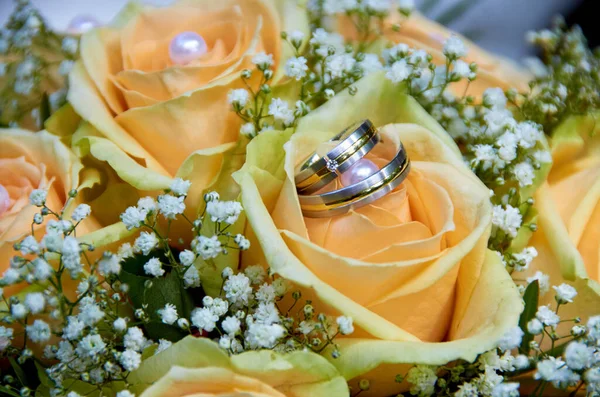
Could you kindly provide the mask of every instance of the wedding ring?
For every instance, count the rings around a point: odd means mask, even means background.
[[[379,142],[379,136],[372,123],[368,120],[363,120],[352,125],[337,135],[330,139],[330,141],[341,141],[336,147],[331,150],[324,156],[319,156],[315,151],[303,162],[296,169],[295,182],[298,194],[311,194],[321,189],[335,179],[359,160],[372,150],[375,145]]]
[[[410,171],[410,161],[401,143],[397,154],[387,165],[377,172],[360,182],[337,190],[317,195],[298,195],[300,205],[304,216],[313,218],[330,217],[344,214],[351,210],[356,209],[371,203],[391,192],[402,183]]]

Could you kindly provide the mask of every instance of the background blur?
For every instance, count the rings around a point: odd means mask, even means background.
[[[532,50],[524,40],[525,33],[530,30],[536,30],[549,26],[552,17],[557,14],[566,15],[568,23],[578,23],[582,25],[593,46],[597,45],[597,10],[600,0],[415,0],[418,9],[428,16],[441,22],[455,31],[465,34],[487,50],[518,60],[532,54]],[[60,30],[66,28],[72,18],[79,14],[91,14],[102,22],[108,22],[128,0],[31,0],[38,8],[54,28]],[[13,0],[0,0],[0,23],[2,26],[13,8]],[[173,0],[141,0],[147,3],[159,5],[169,4]]]

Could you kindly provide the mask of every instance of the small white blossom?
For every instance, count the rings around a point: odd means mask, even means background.
[[[164,308],[158,310],[158,313],[163,323],[171,325],[177,321],[178,317],[178,315],[177,310],[175,306],[171,304],[166,304]]]
[[[272,349],[285,334],[286,333],[285,328],[278,324],[272,324],[268,325],[259,323],[251,323],[248,328],[246,335],[246,341],[251,349]]]
[[[243,124],[240,129],[240,134],[247,137],[252,137],[255,135],[256,131],[254,124],[252,122],[248,122]]]
[[[24,255],[35,254],[39,254],[40,252],[40,246],[34,237],[30,235],[30,236],[25,237],[25,239],[19,243],[19,248],[20,252]]]
[[[498,345],[501,351],[511,350],[517,347],[521,344],[522,338],[524,334],[522,330],[517,326],[507,331],[501,339],[499,340]]]
[[[118,250],[118,255],[121,261],[122,260],[135,256],[134,255],[134,250],[130,243],[126,243],[122,245],[121,245]]]
[[[302,32],[298,30],[294,30],[294,31],[288,33],[288,37],[291,43],[297,47],[299,47],[303,40],[304,40],[305,34]]]
[[[246,276],[250,279],[251,283],[251,284],[256,285],[263,283],[266,273],[263,267],[259,265],[253,265],[255,266],[250,266],[245,269],[244,272]]]
[[[454,66],[452,70],[452,72],[456,75],[461,78],[469,78],[472,74],[472,72],[469,64],[461,60],[458,60],[454,62]]]
[[[467,52],[467,48],[461,39],[457,35],[453,35],[448,38],[444,44],[443,51],[444,55],[450,58],[458,58],[466,56]]]
[[[80,305],[80,312],[78,313],[78,317],[84,324],[88,326],[92,326],[99,322],[103,317],[104,319],[105,314],[97,304],[92,300],[94,299],[90,297],[86,297],[81,300]]]
[[[26,326],[27,336],[30,340],[36,343],[46,342],[50,339],[51,335],[51,331],[49,325],[45,322],[37,318],[32,325]]]
[[[272,302],[260,302],[258,306],[253,313],[252,318],[258,323],[268,325],[279,323],[280,321],[279,313],[274,303]]]
[[[78,44],[79,44],[77,39],[73,37],[65,37],[62,42],[61,46],[63,50],[69,54],[73,54],[72,55],[76,54],[76,53],[78,49]]]
[[[166,219],[170,219],[172,220],[176,219],[176,216],[182,214],[186,208],[184,202],[185,197],[181,196],[177,197],[170,195],[162,195],[158,197],[158,208],[160,212]]]
[[[271,302],[275,300],[275,296],[276,296],[274,287],[273,286],[266,283],[262,284],[264,285],[261,285],[256,293],[256,300],[260,302]]]
[[[30,193],[29,197],[29,201],[31,205],[33,205],[37,207],[41,207],[45,204],[47,196],[47,190],[43,189],[35,189]]]
[[[122,332],[126,330],[127,328],[127,320],[124,318],[117,318],[113,323],[113,329],[118,332]]]
[[[588,346],[584,343],[577,341],[571,341],[567,346],[565,350],[565,359],[567,364],[570,369],[575,370],[580,370],[584,369],[588,367],[592,364],[594,357],[594,349]]]
[[[138,368],[141,362],[141,355],[137,352],[129,349],[124,351],[121,355],[119,360],[121,364],[126,371],[132,371]]]
[[[341,78],[347,73],[351,72],[356,64],[356,60],[351,54],[346,53],[342,54],[337,54],[332,56],[327,60],[325,68],[332,78]]]
[[[155,200],[151,197],[145,197],[138,200],[137,207],[139,210],[147,214],[149,214],[156,211],[157,209],[157,205]]]
[[[132,327],[127,330],[127,332],[124,337],[123,343],[126,349],[129,349],[140,352],[145,348],[148,342],[144,335],[142,330],[138,327]]]
[[[250,95],[248,91],[245,89],[234,89],[228,92],[228,102],[232,105],[236,106],[243,107],[247,104],[249,99],[250,99]]]
[[[135,240],[134,247],[145,255],[148,255],[158,244],[158,239],[154,233],[142,232],[139,237]]]
[[[20,280],[21,276],[20,272],[16,269],[12,268],[9,268],[4,271],[2,279],[2,283],[5,285],[10,285],[14,284]]]
[[[294,57],[287,60],[285,67],[285,74],[289,77],[293,78],[298,81],[305,77],[308,70],[307,59],[301,56],[302,57]]]
[[[509,205],[506,206],[506,209],[499,205],[493,206],[493,212],[492,221],[493,225],[502,230],[512,237],[516,237],[518,229],[522,226],[522,217],[518,209]]]
[[[495,108],[504,109],[507,103],[507,99],[504,92],[501,88],[489,88],[484,91],[483,97],[483,101],[485,105],[491,108]]]
[[[273,65],[273,55],[271,54],[267,54],[263,52],[262,52],[255,54],[252,59],[252,63],[256,65],[259,69],[264,70],[268,68]]]
[[[219,320],[219,316],[213,313],[210,309],[206,308],[196,308],[191,314],[191,320],[193,325],[199,329],[204,330],[208,332],[212,332],[216,326],[216,322]]]
[[[544,326],[541,321],[536,318],[531,319],[527,324],[527,330],[529,334],[536,335],[540,334],[543,332]]]
[[[387,72],[386,77],[394,83],[399,83],[405,81],[409,77],[412,72],[412,68],[404,58],[393,63]]]
[[[89,205],[85,204],[79,204],[75,209],[72,214],[72,219],[77,222],[79,222],[87,218],[91,213],[91,208]]]
[[[127,390],[121,390],[123,391],[119,391],[116,395],[116,397],[136,397],[136,395],[131,392]]]
[[[542,295],[544,295],[549,290],[550,286],[549,277],[548,275],[541,272],[542,271],[538,271],[532,276],[527,278],[526,280],[528,284],[533,282],[537,280],[539,285],[540,293]]]
[[[228,224],[232,224],[236,222],[240,215],[242,211],[242,207],[240,203],[236,201],[226,201],[212,200],[207,203],[206,211],[211,217],[211,222],[224,222]]]
[[[177,196],[186,196],[191,186],[191,182],[187,180],[183,180],[182,178],[175,178],[172,182],[170,186],[170,188],[171,192]]]
[[[563,304],[567,303],[571,303],[577,294],[577,290],[573,287],[565,283],[560,285],[551,287],[555,290],[556,295],[555,296],[558,302]]]
[[[229,334],[233,335],[239,332],[240,330],[240,320],[235,317],[229,316],[222,321],[221,326],[226,333]]]
[[[201,256],[203,260],[215,258],[223,251],[223,249],[220,242],[217,236],[213,236],[209,238],[201,235],[194,240],[194,249],[197,254]]]
[[[406,380],[412,384],[412,386],[410,390],[411,394],[422,396],[431,396],[434,392],[435,385],[437,382],[437,376],[435,372],[431,367],[423,365],[418,365],[411,368],[408,373]]]
[[[191,265],[186,271],[184,274],[183,278],[184,282],[184,287],[187,288],[196,288],[200,286],[201,282],[200,275],[198,270],[195,266]]]
[[[32,314],[37,314],[42,312],[46,304],[46,301],[42,292],[35,292],[27,294],[26,298],[24,303],[28,310]]]
[[[105,253],[98,263],[98,270],[100,274],[107,276],[113,274],[119,274],[121,270],[120,260],[119,256],[109,253]]]
[[[21,304],[22,303],[19,303],[11,305],[11,313],[13,317],[17,319],[21,319],[25,317],[27,315],[28,311],[25,305]]]
[[[345,316],[339,316],[336,320],[339,330],[342,335],[348,335],[354,332],[353,321],[351,317]]]
[[[508,383],[501,383],[495,386],[492,392],[491,397],[520,397],[519,388],[519,383],[513,382]]]
[[[524,187],[532,185],[535,177],[534,169],[530,163],[526,162],[522,162],[514,166],[513,173],[516,179],[519,182],[519,186]]]
[[[154,353],[155,355],[161,352],[166,350],[170,347],[172,346],[172,342],[164,339],[159,339],[159,344],[155,352]]]
[[[227,278],[223,286],[223,291],[225,292],[227,300],[233,305],[242,306],[247,306],[249,300],[252,294],[252,289],[250,285],[250,279],[246,275],[242,274],[236,274]]]
[[[541,164],[547,163],[551,163],[552,161],[552,157],[549,151],[544,150],[540,150],[533,153],[533,157],[535,161]]]
[[[159,259],[157,258],[152,258],[146,262],[143,267],[145,272],[145,273],[151,276],[156,277],[160,277],[164,275],[165,271],[162,267],[162,265]]]
[[[220,298],[214,298],[211,303],[207,305],[205,303],[205,306],[210,306],[209,309],[216,315],[220,317],[227,313],[229,306],[228,302]]]
[[[137,207],[128,207],[120,216],[121,221],[125,224],[128,231],[135,228],[139,228],[145,220],[147,215],[144,211],[140,211]]]
[[[357,63],[358,65],[365,75],[379,71],[383,69],[383,66],[377,55],[373,54],[365,54],[363,60]]]
[[[36,258],[32,261],[34,268],[33,274],[36,280],[40,281],[44,281],[50,278],[54,272],[53,268],[49,265],[47,261],[41,258]]]
[[[560,321],[560,317],[548,306],[540,306],[536,314],[536,318],[546,326],[556,327]]]
[[[295,118],[293,112],[289,107],[287,102],[279,98],[273,98],[270,103],[268,109],[268,114],[272,116],[277,120],[282,122],[286,126],[291,125]]]
[[[196,258],[195,254],[192,251],[188,250],[182,250],[179,255],[179,259],[182,265],[187,266],[189,266],[193,264]]]
[[[93,335],[88,335],[81,340],[77,345],[76,351],[79,356],[88,357],[94,357],[104,352],[106,345],[101,336],[97,334],[91,334]]]
[[[188,329],[189,327],[189,322],[187,319],[183,318],[179,318],[177,321],[177,326],[182,329]]]
[[[512,257],[519,263],[515,265],[515,271],[523,271],[527,269],[533,260],[538,255],[537,250],[533,247],[526,247],[519,253],[512,253]]]
[[[587,323],[588,335],[592,340],[596,341],[600,340],[600,315],[595,315],[597,316],[592,316],[589,318]]]
[[[81,321],[75,316],[69,316],[67,319],[67,326],[63,328],[63,338],[70,340],[78,340],[84,330],[85,324]]]
[[[0,326],[0,352],[2,352],[7,349],[6,348],[10,346],[12,341],[13,337],[14,330],[11,328],[7,328],[3,326]]]

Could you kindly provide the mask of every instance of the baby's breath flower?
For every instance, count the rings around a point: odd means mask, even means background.
[[[158,208],[160,212],[166,219],[170,219],[172,220],[176,219],[176,216],[182,214],[185,209],[184,199],[186,198],[182,196],[177,197],[170,195],[162,195],[158,197]]]
[[[497,205],[493,207],[492,224],[512,237],[516,237],[518,229],[522,226],[522,216],[517,208],[507,205],[505,209],[501,205]]]
[[[85,204],[79,204],[75,209],[72,214],[72,219],[77,222],[83,221],[85,219],[91,214],[91,208],[89,205]]]
[[[592,364],[594,356],[594,349],[588,346],[584,343],[577,341],[571,341],[567,346],[565,350],[565,359],[567,364],[570,369],[575,370],[581,370],[588,367]]]
[[[31,314],[36,314],[41,313],[44,309],[46,302],[43,293],[39,292],[35,292],[33,293],[29,293],[25,298],[25,305]]]
[[[191,182],[187,180],[183,180],[182,178],[175,178],[171,184],[170,189],[173,194],[177,196],[186,196],[191,186]]]
[[[286,333],[285,328],[278,324],[272,324],[268,325],[259,323],[251,323],[248,328],[245,339],[251,349],[272,349],[285,334]]]
[[[527,269],[533,260],[538,255],[537,250],[533,247],[526,247],[519,253],[513,253],[512,256],[517,262],[515,269],[517,271],[523,271]]]
[[[193,325],[199,329],[204,330],[208,332],[212,332],[216,326],[216,322],[219,320],[219,316],[213,313],[210,309],[206,308],[198,308],[191,312],[191,320]]]
[[[121,364],[126,371],[132,371],[138,368],[141,362],[141,356],[138,352],[131,350],[128,349],[121,353],[119,360]]]
[[[143,267],[145,272],[145,273],[151,276],[156,277],[160,277],[164,275],[165,271],[162,267],[162,265],[159,259],[157,258],[152,258],[146,262]]]
[[[145,197],[140,199],[139,198],[137,205],[138,210],[139,210],[147,214],[154,213],[157,209],[157,204],[155,200],[151,197]]]
[[[141,251],[144,255],[148,255],[158,244],[158,239],[154,233],[142,232],[138,238],[135,241],[134,247],[139,251]]]
[[[540,294],[543,295],[549,290],[550,286],[549,277],[548,275],[541,272],[542,271],[537,271],[533,276],[529,277],[526,279],[527,283],[532,283],[532,282],[537,280],[539,284]]]
[[[534,170],[531,164],[527,162],[522,162],[514,166],[513,173],[516,179],[519,183],[519,186],[524,187],[532,185],[535,177]]]
[[[236,222],[242,210],[242,207],[240,203],[236,201],[221,201],[217,199],[208,201],[206,207],[206,211],[210,216],[212,222],[224,222],[230,224],[232,224]]]
[[[250,138],[254,137],[256,133],[256,129],[253,123],[249,122],[243,124],[240,129],[240,134],[242,134],[242,135]]]
[[[121,269],[120,260],[119,256],[109,253],[105,253],[98,263],[98,270],[100,274],[107,276],[112,274],[116,275],[120,273]]]
[[[112,325],[114,330],[118,332],[124,332],[127,328],[127,319],[121,317],[114,320]]]
[[[521,343],[524,332],[519,328],[521,327],[516,326],[507,331],[504,335],[499,341],[498,346],[501,351],[511,350],[519,346]]]
[[[560,321],[560,317],[548,306],[540,306],[536,314],[536,318],[543,324],[547,326],[556,327]]]
[[[106,344],[100,335],[95,334],[85,336],[80,342],[78,342],[76,350],[77,354],[83,357],[88,357],[93,358],[99,355],[105,351]]]
[[[266,276],[266,273],[263,267],[259,265],[253,265],[255,266],[250,266],[245,269],[244,272],[246,276],[250,279],[252,285],[258,285],[263,283]]]
[[[183,276],[184,286],[186,288],[195,288],[200,287],[201,283],[200,275],[198,270],[195,266],[191,265],[186,271]]]
[[[178,319],[178,315],[176,307],[172,304],[167,303],[163,309],[159,309],[158,312],[159,316],[161,317],[161,321],[166,324],[172,325]]]
[[[199,236],[194,240],[195,244],[194,250],[204,260],[209,259],[216,258],[223,250],[221,243],[216,236],[209,237],[203,236]]]
[[[168,349],[168,348],[172,346],[172,342],[168,340],[164,339],[159,339],[159,343],[157,348],[154,354],[156,355],[157,354]]]
[[[48,324],[42,320],[36,319],[32,325],[28,325],[26,328],[27,333],[27,337],[32,341],[36,343],[40,343],[45,342],[49,340],[51,336],[51,332],[50,328]]]
[[[123,342],[125,347],[132,350],[141,352],[146,346],[148,342],[144,335],[142,330],[138,327],[132,327],[127,330],[127,332],[124,337],[124,341]]]
[[[3,352],[7,347],[11,345],[11,340],[12,342],[14,330],[11,328],[7,328],[3,326],[0,326],[0,352]]]
[[[128,207],[120,216],[121,221],[125,224],[128,231],[135,228],[139,228],[145,220],[147,215],[144,211],[140,211],[137,207]]]
[[[228,97],[228,102],[235,107],[242,108],[246,105],[250,97],[249,92],[245,89],[234,89],[229,92]]]
[[[232,275],[224,282],[223,289],[226,295],[227,300],[233,305],[240,306],[247,306],[249,300],[252,294],[252,289],[250,285],[250,279],[246,275],[242,274],[235,274],[237,275]]]
[[[285,72],[287,76],[299,81],[305,77],[308,70],[307,61],[306,57],[296,57],[288,59],[285,66]]]
[[[407,381],[413,385],[410,390],[412,394],[423,396],[429,396],[433,394],[435,389],[434,389],[438,378],[433,368],[428,366],[422,365],[417,365],[409,370],[407,377]]]
[[[228,334],[233,335],[237,334],[240,330],[240,326],[241,324],[239,320],[235,317],[231,316],[227,317],[222,321],[221,326],[222,327],[224,332]]]
[[[260,52],[255,55],[252,59],[252,63],[256,65],[259,69],[264,71],[273,65],[273,55],[271,54],[267,54],[263,52]]]
[[[552,287],[556,293],[555,297],[558,303],[564,304],[573,302],[573,300],[577,294],[577,290],[573,287],[565,283],[561,284],[562,285]]]
[[[446,41],[443,48],[443,52],[448,58],[453,59],[464,57],[467,53],[467,49],[465,45],[461,39],[455,35],[451,35]]]
[[[289,107],[288,103],[283,100],[279,98],[273,98],[270,103],[268,109],[268,114],[272,116],[277,120],[282,122],[286,126],[291,125],[294,120],[294,116],[293,112]]]
[[[339,330],[342,335],[348,335],[354,332],[353,322],[352,318],[345,316],[341,316],[336,319],[336,320]]]
[[[75,316],[69,316],[67,319],[67,326],[63,328],[62,333],[63,331],[62,337],[68,340],[77,340],[80,338],[85,327],[85,324],[81,321]]]
[[[393,63],[387,72],[386,77],[394,83],[399,83],[404,81],[411,75],[412,69],[405,59],[401,59]]]
[[[43,189],[34,189],[30,194],[29,198],[30,204],[35,206],[37,207],[41,207],[45,204],[47,196],[47,190]]]

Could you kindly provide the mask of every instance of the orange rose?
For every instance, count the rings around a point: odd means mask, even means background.
[[[12,245],[31,233],[33,216],[41,209],[29,204],[29,194],[35,189],[48,189],[46,205],[53,210],[60,211],[66,203],[70,189],[81,187],[79,174],[83,167],[75,155],[54,136],[44,131],[35,133],[26,130],[12,129],[0,129],[0,273],[5,271],[9,266],[10,258],[16,254]],[[83,234],[97,228],[96,220],[89,218],[77,228]],[[32,225],[38,241],[45,232],[43,225]],[[9,296],[25,286],[21,285],[8,287],[4,291],[5,296]]]
[[[390,395],[400,391],[393,377],[409,368],[405,364],[441,365],[459,358],[473,360],[478,354],[490,349],[506,330],[516,325],[523,304],[515,286],[497,256],[486,250],[492,221],[489,191],[463,163],[458,149],[446,133],[411,97],[404,95],[380,74],[374,74],[356,84],[360,95],[340,94],[301,120],[296,132],[286,144],[289,134],[278,132],[263,133],[249,144],[246,166],[234,176],[241,186],[244,207],[255,241],[242,263],[266,263],[272,271],[295,283],[306,299],[312,300],[316,311],[353,317],[356,332],[336,340],[341,350],[341,357],[331,360],[347,380],[368,379],[373,387],[364,395]],[[321,143],[358,119],[369,118],[380,130],[383,140],[368,156],[381,166],[394,157],[401,140],[412,161],[412,169],[405,182],[392,193],[370,205],[337,217],[321,219],[303,218],[293,180],[294,167]]]
[[[227,102],[227,92],[242,85],[240,74],[243,69],[253,68],[252,59],[259,52],[272,53],[276,80],[285,50],[280,35],[281,30],[306,29],[302,13],[295,9],[295,3],[285,0],[183,0],[165,8],[142,7],[133,3],[126,7],[111,25],[91,31],[81,38],[81,59],[70,74],[69,101],[85,122],[74,137],[73,144],[100,160],[108,162],[123,180],[141,190],[165,189],[176,174],[194,182],[195,193],[201,192],[219,173],[225,153],[233,147],[238,138],[240,121]],[[193,31],[202,36],[208,45],[207,53],[196,60],[184,65],[175,65],[169,56],[169,44],[174,37],[185,31]],[[183,161],[194,153],[194,158],[182,168]]]

